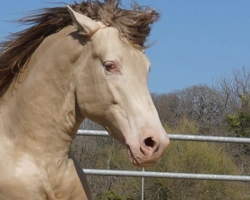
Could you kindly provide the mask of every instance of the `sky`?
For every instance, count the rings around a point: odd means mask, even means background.
[[[150,92],[157,93],[167,93],[187,88],[195,85],[204,84],[211,86],[216,85],[221,77],[229,77],[234,70],[240,70],[243,66],[250,69],[250,0],[212,0],[208,1],[196,0],[137,0],[138,4],[143,5],[148,5],[161,13],[161,19],[153,25],[151,34],[148,40],[149,44],[153,42],[153,46],[146,50],[146,52],[151,62],[151,71],[149,75],[149,86]],[[17,19],[26,15],[31,10],[47,7],[57,6],[56,2],[64,2],[70,4],[74,2],[73,0],[13,0],[9,1],[1,0],[0,13],[0,39],[2,42],[9,33],[18,31],[25,28],[8,21]],[[131,0],[123,0],[122,4],[126,7],[130,6]]]

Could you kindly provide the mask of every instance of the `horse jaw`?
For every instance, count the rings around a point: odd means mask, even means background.
[[[136,107],[137,103],[133,102],[131,107],[127,106],[125,110],[121,108],[126,106],[111,105],[109,109],[106,110],[105,117],[105,121],[101,121],[101,122],[110,135],[116,139],[127,148],[127,153],[129,157],[131,163],[137,167],[145,167],[152,166],[160,162],[160,160],[165,150],[169,143],[169,139],[164,129],[161,124],[157,113],[154,107],[153,102],[148,101],[148,105],[143,103],[144,99],[150,99],[150,95],[145,95],[139,101],[146,106],[137,106]],[[126,99],[124,96],[123,100],[119,101],[121,105],[125,105],[129,99]],[[140,95],[136,97],[139,98]]]

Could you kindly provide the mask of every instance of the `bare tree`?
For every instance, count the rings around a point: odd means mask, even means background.
[[[179,105],[179,100],[176,94],[177,93],[161,94],[157,94],[153,93],[152,95],[151,93],[152,98],[157,110],[162,123],[165,124],[167,124],[169,126],[173,126],[177,125],[180,118],[181,117],[178,109],[177,109]]]
[[[179,109],[181,109],[183,113],[187,118],[192,120],[196,122],[199,126],[200,132],[204,134],[218,134],[221,127],[221,123],[223,119],[223,113],[226,106],[224,97],[220,95],[220,94],[216,89],[209,87],[205,85],[199,85],[190,87],[178,92],[177,95],[179,99],[180,104]]]
[[[168,94],[159,94],[161,95],[153,94],[152,96],[162,122],[170,126],[174,126],[178,125],[183,118],[187,118],[196,122],[199,126],[201,133],[206,134],[216,134],[221,127],[221,123],[223,119],[223,113],[226,107],[224,97],[216,89],[209,87],[205,85],[196,85],[185,89]]]
[[[233,73],[232,77],[225,77],[220,80],[219,84],[219,88],[220,92],[224,95],[228,102],[227,107],[228,112],[238,112],[240,108],[243,112],[247,112],[249,111],[250,97],[250,70],[245,67],[243,67],[239,70],[235,70]]]

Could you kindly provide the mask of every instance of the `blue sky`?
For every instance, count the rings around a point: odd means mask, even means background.
[[[162,93],[166,93],[199,84],[206,84],[211,86],[217,82],[221,77],[230,75],[233,70],[242,68],[243,66],[250,68],[250,0],[212,0],[208,1],[194,0],[138,0],[139,5],[149,5],[161,13],[162,17],[153,27],[149,42],[156,42],[151,48],[146,50],[152,64],[152,69],[149,76],[149,87],[151,92]],[[22,26],[7,22],[24,16],[28,11],[44,7],[53,6],[55,2],[73,3],[73,0],[45,0],[41,1],[37,0],[13,0],[9,1],[2,1],[0,9],[0,41],[11,32],[22,30]],[[132,1],[124,0],[122,2],[126,7]]]

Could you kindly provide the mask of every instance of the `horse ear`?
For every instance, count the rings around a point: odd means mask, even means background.
[[[84,15],[74,11],[70,6],[67,6],[69,12],[72,18],[73,24],[75,24],[80,32],[82,34],[86,36],[90,36],[94,34],[100,27],[97,22],[96,22],[88,17]]]

